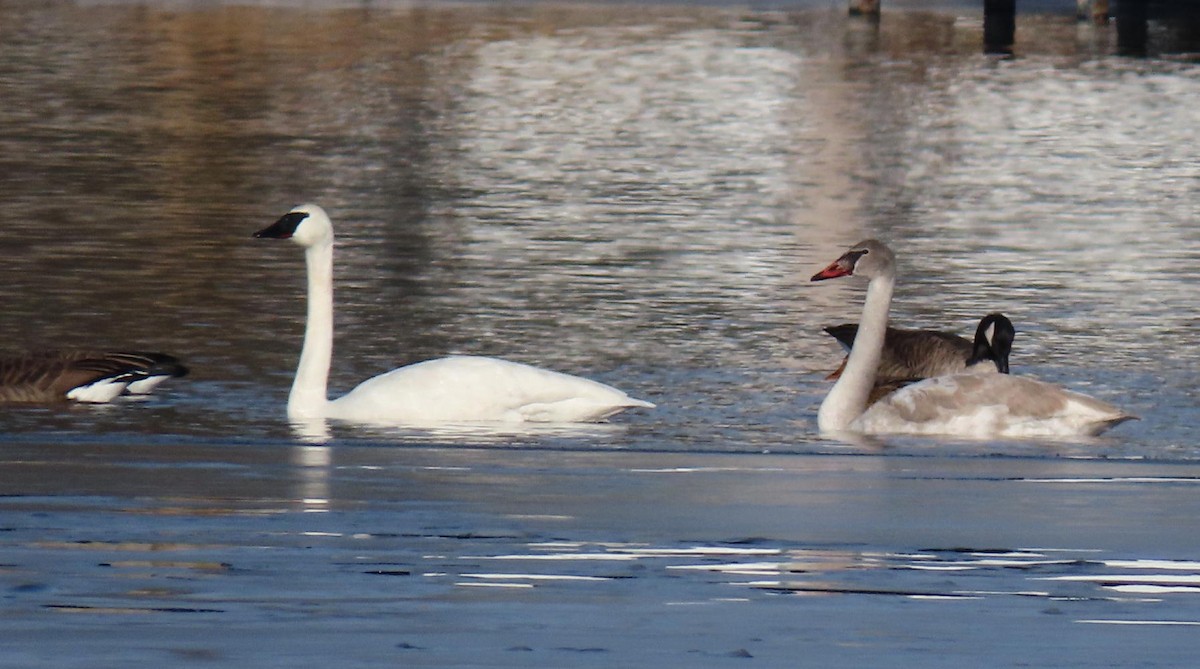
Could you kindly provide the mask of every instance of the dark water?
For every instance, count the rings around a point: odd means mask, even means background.
[[[1200,477],[1195,330],[1200,269],[1195,128],[1200,126],[1200,70],[1186,57],[1118,58],[1115,31],[1053,15],[1019,16],[1015,59],[983,57],[978,14],[889,12],[879,24],[849,21],[837,10],[780,11],[666,6],[262,7],[17,3],[0,5],[0,293],[7,347],[108,346],[164,350],[183,357],[194,372],[146,401],[102,407],[7,407],[0,416],[0,585],[4,591],[5,666],[160,666],[170,662],[265,666],[398,663],[449,666],[709,665],[751,659],[787,665],[803,647],[828,666],[1070,665],[1186,666],[1199,622],[1196,484]],[[1099,439],[1067,443],[898,440],[847,445],[819,438],[814,414],[841,353],[820,327],[858,317],[861,285],[812,285],[806,279],[849,244],[872,235],[890,241],[903,272],[892,313],[896,324],[968,331],[983,313],[1002,309],[1018,326],[1013,368],[1113,401],[1142,417]],[[597,378],[660,405],[601,426],[523,431],[366,429],[336,424],[326,446],[302,445],[283,412],[303,329],[303,264],[298,248],[249,238],[296,203],[323,204],[338,225],[335,393],[396,365],[453,352],[494,355]],[[47,650],[69,631],[70,653]]]

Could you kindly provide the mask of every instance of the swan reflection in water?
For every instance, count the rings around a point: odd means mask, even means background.
[[[330,502],[330,493],[329,474],[332,464],[332,453],[330,447],[314,445],[302,445],[291,448],[291,463],[295,468],[297,479],[296,488],[293,498],[300,503],[303,512],[328,512]]]
[[[510,445],[519,440],[570,439],[602,440],[606,443],[613,438],[627,431],[627,425],[612,423],[547,422],[515,422],[480,421],[418,424],[410,423],[374,423],[346,422],[346,428],[354,431],[358,436],[378,438],[389,442],[474,444],[479,445]],[[289,421],[291,429],[297,440],[314,448],[329,449],[325,445],[334,439],[331,421],[323,417]]]

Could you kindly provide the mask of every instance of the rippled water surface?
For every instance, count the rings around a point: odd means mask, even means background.
[[[854,602],[962,598],[978,614],[1036,600],[1037,621],[1003,623],[1015,635],[1069,617],[1072,631],[1112,622],[1197,624],[1195,516],[1170,511],[1194,507],[1200,439],[1195,333],[1200,296],[1200,168],[1193,138],[1200,121],[1200,70],[1188,57],[1117,58],[1114,29],[1052,15],[1019,16],[1015,59],[982,56],[977,14],[895,11],[874,25],[827,9],[787,11],[661,6],[273,7],[0,3],[0,291],[6,347],[105,346],[163,350],[181,356],[193,371],[148,400],[101,407],[6,407],[0,417],[1,492],[12,515],[0,568],[18,613],[13,629],[55,629],[67,612],[87,612],[89,630],[109,630],[113,611],[243,623],[304,647],[271,625],[273,616],[354,630],[352,610],[369,619],[429,610],[474,621],[502,664],[619,664],[633,659],[551,619],[589,620],[601,598],[751,607],[766,621],[798,592],[842,595],[824,624],[861,615]],[[864,286],[851,280],[812,285],[807,279],[854,241],[885,238],[900,257],[893,323],[970,333],[981,314],[1000,309],[1017,323],[1013,368],[1114,402],[1142,417],[1098,439],[1060,443],[903,439],[848,445],[818,436],[814,416],[841,351],[821,327],[858,318]],[[427,431],[336,426],[324,447],[304,446],[283,415],[304,324],[303,257],[295,246],[249,238],[295,203],[322,203],[337,225],[335,393],[396,365],[454,352],[493,355],[596,378],[660,405],[598,426]],[[750,631],[715,648],[664,645],[664,656],[634,655],[642,663],[704,664],[763,654]],[[509,641],[488,622],[492,607],[524,606],[562,641]],[[330,589],[305,581],[294,599],[266,574],[291,569],[259,552],[265,545],[293,558],[302,546]],[[169,658],[290,663],[288,654],[267,658],[211,649],[177,628]],[[581,555],[570,573],[498,569],[511,551]],[[358,581],[372,570],[421,583],[397,612]],[[417,641],[387,637],[397,661],[431,657],[441,633],[435,616]],[[838,642],[868,664],[890,646],[879,636]],[[162,656],[106,647],[100,633],[90,648],[126,666]],[[1121,648],[1176,649],[1181,638],[1152,632]],[[1066,510],[1053,522],[1008,500],[1027,498]],[[939,607],[931,636],[970,634]],[[967,512],[979,487],[1008,482],[982,498],[995,506]],[[939,570],[970,570],[966,584],[926,578]],[[815,514],[817,529],[763,520]],[[873,512],[931,514],[930,527]],[[38,570],[43,560],[64,563],[61,579]],[[1165,585],[1124,572],[1180,575]],[[24,667],[50,661],[27,644]],[[711,620],[693,610],[675,631]],[[924,486],[950,486],[923,506]],[[978,560],[1012,550],[1012,565]],[[744,578],[725,562],[755,561]],[[1179,657],[1147,653],[1163,667]],[[503,599],[526,586],[538,595]]]
[[[0,73],[6,100],[0,119],[5,179],[3,299],[10,345],[133,345],[176,352],[196,369],[192,378],[136,409],[8,410],[3,419],[8,434],[119,433],[210,439],[288,439],[281,409],[301,338],[303,269],[299,251],[248,237],[298,201],[321,202],[338,224],[336,392],[391,366],[451,352],[497,355],[603,379],[662,405],[661,411],[618,419],[623,427],[584,445],[671,450],[826,450],[811,421],[839,352],[820,327],[858,317],[862,285],[811,285],[806,278],[847,245],[869,235],[888,239],[900,254],[902,280],[892,312],[895,323],[968,332],[981,313],[1002,309],[1018,323],[1017,369],[1088,390],[1145,417],[1081,453],[1195,459],[1194,347],[1185,345],[1195,324],[1197,165],[1192,151],[1200,73],[1190,62],[1106,58],[1108,30],[1043,16],[1028,17],[1028,54],[997,62],[977,53],[978,24],[968,16],[900,13],[873,27],[824,11],[786,13],[624,8],[316,10],[223,8],[206,11],[69,5],[56,10],[8,11]],[[348,427],[337,438],[367,436]]]

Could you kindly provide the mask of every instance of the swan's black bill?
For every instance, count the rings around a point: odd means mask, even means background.
[[[294,235],[298,225],[310,215],[306,212],[289,212],[283,216],[270,226],[254,233],[253,238],[290,239]]]

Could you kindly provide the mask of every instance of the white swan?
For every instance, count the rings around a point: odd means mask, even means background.
[[[966,372],[931,378],[901,388],[867,407],[880,360],[895,280],[895,260],[890,248],[876,240],[865,240],[852,248],[811,279],[815,281],[857,274],[870,280],[858,332],[844,370],[818,411],[818,427],[823,433],[844,431],[879,434],[933,434],[974,437],[1046,437],[1095,435],[1134,417],[1105,402],[1034,379],[996,373],[992,365],[976,365]]]
[[[654,408],[654,404],[631,397],[615,388],[587,379],[494,358],[467,356],[451,356],[410,365],[370,378],[340,398],[328,400],[327,383],[333,344],[333,226],[323,208],[309,204],[294,208],[270,226],[254,234],[258,238],[290,239],[305,248],[308,279],[308,309],[305,336],[300,360],[287,405],[288,418],[296,422],[327,418],[387,425],[428,425],[452,422],[489,421],[518,422],[596,422],[632,407]]]

